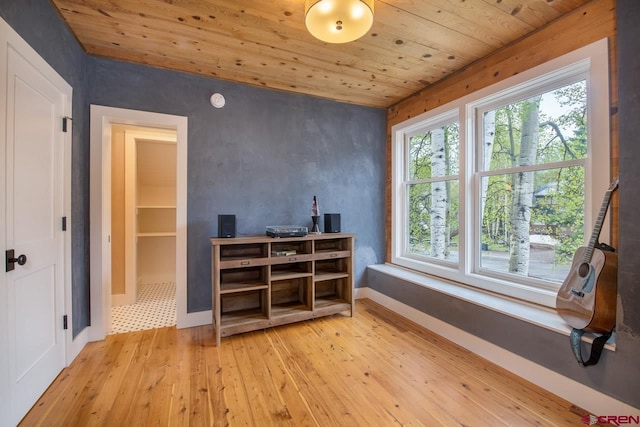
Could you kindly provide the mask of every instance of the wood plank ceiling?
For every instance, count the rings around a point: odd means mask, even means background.
[[[375,0],[374,26],[363,38],[350,43],[337,45],[321,42],[307,32],[304,25],[304,0],[52,0],[87,53],[92,55],[213,77],[220,79],[373,107],[389,107],[416,92],[446,77],[479,59],[591,1],[589,0]]]

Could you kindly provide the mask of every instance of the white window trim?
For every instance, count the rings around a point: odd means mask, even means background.
[[[467,213],[474,210],[475,192],[468,191],[460,196],[460,234],[465,237],[460,243],[460,267],[451,267],[444,264],[426,263],[405,253],[406,241],[404,222],[407,207],[403,187],[404,178],[406,174],[404,162],[406,138],[424,127],[459,115],[460,153],[460,188],[477,188],[474,176],[475,148],[467,145],[474,140],[474,117],[477,107],[486,108],[496,97],[495,93],[506,91],[533,81],[531,85],[532,91],[541,85],[539,79],[545,76],[575,75],[581,67],[588,66],[585,72],[588,95],[590,99],[588,105],[588,132],[591,143],[585,165],[587,173],[585,201],[590,208],[585,214],[585,241],[587,241],[599,212],[602,198],[609,186],[610,168],[609,60],[607,38],[591,44],[429,111],[392,127],[392,205],[391,238],[392,244],[391,263],[491,292],[495,292],[550,307],[555,307],[556,289],[535,286],[525,283],[514,283],[507,280],[473,273],[473,250],[467,242],[472,241],[471,237],[474,227],[475,216]],[[606,220],[601,233],[601,241],[609,242],[610,229]],[[604,161],[594,164],[599,159]]]

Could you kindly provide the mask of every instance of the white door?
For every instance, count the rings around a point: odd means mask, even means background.
[[[4,288],[0,295],[0,305],[6,308],[6,316],[0,324],[4,330],[0,337],[0,348],[6,353],[8,372],[7,384],[9,395],[9,423],[17,423],[46,389],[65,366],[65,335],[63,329],[65,259],[64,232],[61,227],[64,214],[64,170],[65,138],[62,127],[67,96],[8,42],[5,71],[0,74],[7,79],[1,82],[6,88],[5,109],[6,121],[4,199],[4,247],[15,251],[14,258],[25,255],[26,259],[13,263],[13,270],[4,272]]]

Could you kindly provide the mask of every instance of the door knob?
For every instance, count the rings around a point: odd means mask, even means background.
[[[16,261],[20,266],[24,265],[27,261],[26,255],[22,254],[15,258],[15,251],[12,249],[6,251],[6,273],[15,269],[15,265]]]

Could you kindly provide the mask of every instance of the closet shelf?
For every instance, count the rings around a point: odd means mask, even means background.
[[[148,233],[139,233],[138,232],[137,237],[169,237],[173,236],[174,237],[176,236],[176,232],[150,232]]]
[[[137,208],[140,209],[176,209],[176,206],[174,205],[138,205]]]

